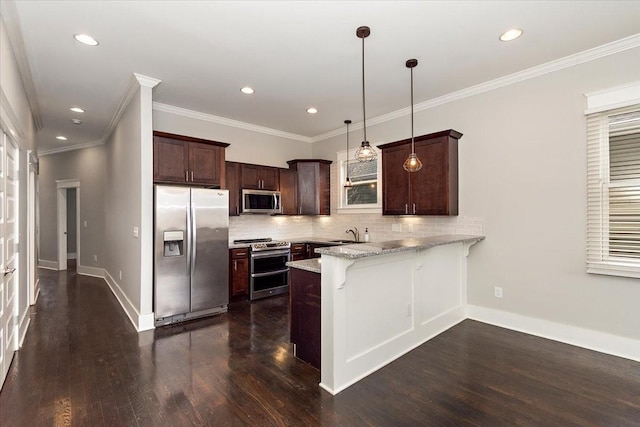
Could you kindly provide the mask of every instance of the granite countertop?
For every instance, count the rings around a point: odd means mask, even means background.
[[[316,273],[321,273],[321,258],[311,258],[313,259],[308,259],[296,261],[291,261],[286,263],[287,266]]]
[[[343,245],[343,243],[332,242],[332,240],[340,240],[337,238],[309,237],[299,237],[301,238],[281,239],[273,239],[276,240],[285,240],[291,242],[292,244],[299,243],[325,243],[335,245]],[[249,248],[251,244],[247,243],[241,243],[237,244],[232,241],[229,241],[228,248],[230,249]],[[348,236],[343,240],[349,240]]]
[[[422,250],[437,246],[460,242],[465,242],[474,243],[482,240],[486,237],[477,235],[443,235],[420,238],[412,238],[399,240],[343,245],[316,249],[316,253],[343,258],[355,259],[379,255],[415,250]]]

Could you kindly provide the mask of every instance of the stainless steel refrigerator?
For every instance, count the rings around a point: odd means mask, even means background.
[[[228,190],[156,185],[154,193],[155,206],[154,219],[155,232],[154,241],[154,309],[156,326],[168,324],[227,311],[229,297],[228,288]]]

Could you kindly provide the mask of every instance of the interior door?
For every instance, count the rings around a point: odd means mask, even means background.
[[[14,352],[17,348],[17,322],[18,274],[16,270],[18,263],[16,249],[18,238],[17,207],[18,183],[18,151],[3,133],[1,137],[0,150],[0,258],[1,264],[0,269],[1,276],[0,285],[0,384],[4,383]]]
[[[57,193],[58,200],[57,201],[57,208],[58,214],[57,219],[58,223],[57,227],[58,233],[58,270],[62,271],[67,269],[67,195],[67,188],[58,188]]]

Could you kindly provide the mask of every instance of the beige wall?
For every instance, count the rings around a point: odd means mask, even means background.
[[[77,220],[81,222],[80,235],[80,257],[77,263],[82,266],[101,268],[105,266],[104,234],[105,220],[105,209],[104,196],[108,181],[105,166],[106,157],[105,146],[97,146],[88,148],[44,156],[40,158],[39,192],[40,214],[40,260],[57,262],[57,197],[56,180],[77,179],[80,183],[80,216]],[[86,220],[87,227],[83,227]],[[96,255],[98,260],[94,261]]]
[[[640,340],[640,284],[639,280],[586,274],[585,258],[586,154],[585,107],[584,93],[637,81],[640,75],[640,48],[620,53],[417,113],[415,119],[416,135],[452,128],[464,134],[460,142],[460,216],[484,217],[485,240],[473,247],[469,259],[469,303],[476,305]],[[371,143],[383,143],[410,137],[409,116],[367,128]],[[335,159],[335,152],[344,149],[344,135],[313,144],[313,157]],[[503,287],[504,299],[498,299],[492,295],[494,286]],[[361,139],[361,131],[356,131],[352,140]]]
[[[138,311],[140,307],[140,291],[141,255],[139,239],[135,239],[132,232],[134,227],[140,227],[141,207],[141,179],[140,175],[141,161],[140,151],[141,119],[140,115],[141,103],[141,92],[138,88],[131,99],[115,129],[106,144],[106,167],[109,184],[105,189],[105,231],[104,242],[107,255],[105,267],[107,271],[120,287]],[[122,270],[122,279],[118,278]]]

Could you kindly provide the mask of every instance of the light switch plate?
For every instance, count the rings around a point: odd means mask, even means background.
[[[401,232],[402,230],[402,224],[400,223],[393,223],[391,227],[391,231],[394,232]]]
[[[139,231],[138,227],[133,227],[133,237],[138,238],[139,236]]]

